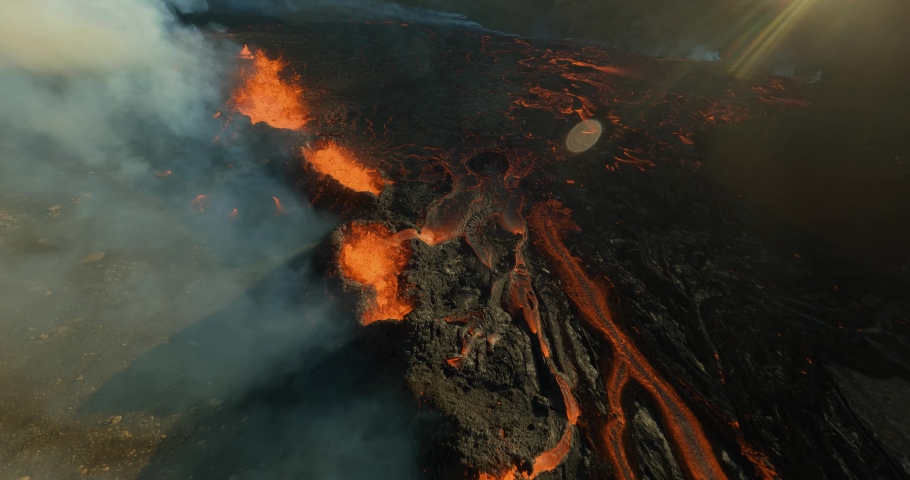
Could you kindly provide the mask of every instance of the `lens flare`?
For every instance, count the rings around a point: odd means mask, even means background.
[[[795,0],[765,24],[757,24],[739,39],[732,49],[734,53],[729,69],[731,73],[739,77],[743,77],[754,71],[769,57],[806,15],[817,0]]]
[[[602,124],[595,120],[585,120],[574,127],[569,133],[567,137],[566,144],[567,149],[573,153],[580,153],[589,149],[595,145],[601,136],[603,131]]]

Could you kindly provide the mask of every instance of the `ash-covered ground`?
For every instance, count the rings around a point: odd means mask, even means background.
[[[310,118],[300,131],[279,130],[232,112],[212,150],[246,145],[256,152],[247,165],[230,165],[206,181],[235,191],[255,172],[286,184],[308,206],[285,213],[294,201],[251,200],[247,209],[269,219],[263,235],[228,248],[204,235],[152,257],[151,264],[172,266],[161,282],[229,276],[236,291],[179,322],[159,323],[142,348],[99,370],[97,382],[81,390],[82,374],[48,395],[70,401],[50,415],[24,394],[8,399],[1,422],[11,478],[387,478],[904,478],[910,476],[910,424],[902,407],[910,398],[910,313],[905,282],[868,273],[837,259],[821,244],[706,180],[699,174],[715,127],[812,107],[802,100],[808,85],[765,76],[734,80],[716,66],[698,62],[643,57],[580,42],[524,39],[463,26],[340,22],[241,26],[256,19],[195,17],[200,26],[216,20],[229,28],[212,35],[250,46],[250,55],[282,60],[281,80],[298,86]],[[315,167],[315,148],[338,144],[383,180],[379,194],[356,192]],[[10,345],[11,373],[27,372],[29,351],[59,343],[60,364],[71,365],[72,335],[110,335],[84,316],[47,334],[34,333],[25,347]],[[393,273],[370,287],[353,280],[343,257],[363,228],[381,241],[374,252]],[[108,256],[84,259],[71,282],[96,285],[81,295],[99,295],[141,264]],[[339,218],[340,226],[323,237],[279,240],[281,254],[243,258],[259,242],[268,243],[297,217]],[[578,154],[565,149],[567,134],[583,120],[597,120],[604,130],[595,146]],[[192,211],[172,215],[212,218],[194,227],[211,233],[232,208],[186,197]],[[53,220],[59,207],[38,220],[3,204],[0,221],[33,250],[46,247],[21,235],[23,222]],[[398,319],[365,321],[394,277]],[[174,252],[193,252],[193,244],[225,261],[196,266]],[[177,167],[161,161],[162,181],[184,182]],[[78,445],[89,433],[103,440],[86,448]],[[89,311],[110,312],[101,302]]]

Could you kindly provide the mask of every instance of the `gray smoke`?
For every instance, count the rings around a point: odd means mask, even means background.
[[[703,45],[698,45],[693,47],[691,52],[688,58],[691,59],[696,60],[713,62],[717,62],[721,60],[720,56],[720,52],[714,51]]]
[[[321,239],[335,223],[314,213],[301,195],[265,168],[288,160],[239,142],[225,147],[212,142],[225,126],[212,115],[224,108],[239,46],[221,42],[178,22],[171,10],[205,11],[204,0],[13,0],[0,14],[0,319],[0,379],[6,386],[0,410],[30,409],[78,429],[89,422],[72,415],[143,415],[152,412],[181,413],[195,408],[253,401],[255,411],[271,417],[248,432],[247,450],[275,452],[275,440],[297,445],[297,450],[269,457],[279,471],[306,470],[299,452],[320,441],[351,453],[324,458],[315,478],[359,478],[380,464],[401,478],[414,464],[408,437],[389,420],[400,418],[385,404],[346,392],[327,391],[325,402],[336,396],[334,410],[310,401],[275,412],[269,405],[254,402],[256,392],[322,364],[347,340],[349,319],[333,304],[306,262],[306,246]],[[47,457],[35,464],[15,463],[16,478],[46,469],[44,478],[56,478],[55,466],[71,460]],[[217,459],[199,451],[197,457],[180,459],[178,471],[204,470]],[[203,214],[189,210],[190,200],[203,193],[212,202]],[[61,377],[74,386],[59,392],[50,387]],[[240,206],[242,220],[228,221],[227,212]],[[276,217],[272,196],[280,199],[285,213]],[[150,472],[159,464],[172,461],[153,457]],[[175,425],[193,432],[198,423]],[[40,431],[33,434],[51,437],[57,433]]]

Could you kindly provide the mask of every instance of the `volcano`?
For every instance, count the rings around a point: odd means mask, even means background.
[[[910,473],[907,455],[856,408],[854,394],[835,372],[843,366],[873,377],[910,376],[910,312],[900,284],[860,270],[832,256],[820,242],[761,212],[698,174],[714,130],[724,125],[810,107],[802,98],[807,85],[771,76],[733,78],[716,65],[679,59],[644,57],[586,42],[528,39],[465,27],[384,22],[329,22],[298,25],[235,26],[215,35],[245,46],[230,116],[236,118],[220,141],[228,143],[257,134],[278,143],[279,172],[315,207],[342,218],[342,225],[319,245],[316,263],[338,296],[345,298],[363,350],[372,352],[382,370],[414,399],[414,411],[440,420],[422,431],[419,469],[426,478],[547,479],[902,478]]]

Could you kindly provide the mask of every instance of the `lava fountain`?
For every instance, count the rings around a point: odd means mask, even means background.
[[[342,274],[348,279],[372,290],[373,294],[366,309],[363,314],[361,322],[365,325],[381,320],[402,320],[413,308],[409,301],[400,295],[398,277],[402,272],[410,256],[408,246],[397,240],[388,228],[380,223],[354,223],[349,225],[344,233],[344,242],[340,254],[339,262]]]
[[[241,83],[234,92],[230,101],[234,109],[250,117],[253,123],[263,122],[275,128],[299,130],[307,123],[308,110],[301,100],[303,89],[297,85],[300,79],[294,75],[289,82],[282,80],[280,74],[286,65],[280,58],[269,59],[262,50],[256,50],[255,55],[250,55],[249,49],[245,46],[240,58],[248,61],[240,70]]]
[[[329,141],[324,147],[315,149],[302,148],[302,152],[306,160],[319,172],[333,178],[346,187],[352,190],[371,193],[378,196],[382,192],[385,183],[378,170],[367,167],[358,161],[352,152]]]

